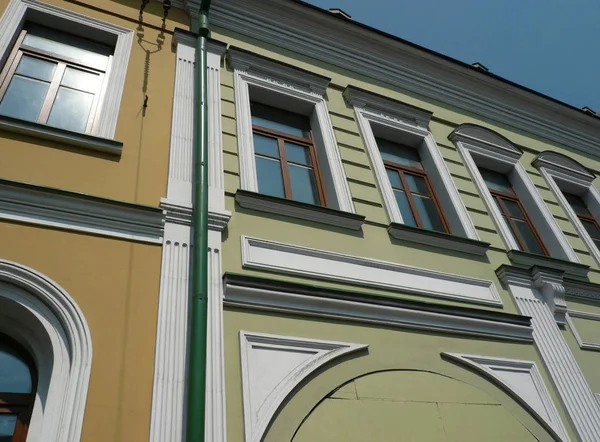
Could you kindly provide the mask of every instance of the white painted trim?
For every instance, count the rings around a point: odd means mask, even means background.
[[[323,149],[327,164],[320,163],[322,173],[329,171],[333,184],[331,189],[326,189],[330,207],[355,214],[355,210],[328,110],[323,94],[329,81],[309,73],[267,60],[263,58],[233,49],[228,49],[229,61],[234,69],[234,92],[235,96],[238,150],[240,174],[240,185],[243,190],[258,192],[258,185],[253,142],[249,86],[273,92],[286,98],[302,102],[312,108],[313,119],[319,127],[313,127],[314,132],[320,134],[321,143],[317,143],[317,149]]]
[[[299,384],[318,369],[333,360],[345,355],[366,349],[369,345],[265,334],[240,331],[240,348],[244,410],[245,442],[260,442],[271,420],[284,401]],[[260,363],[268,372],[270,367],[273,373],[256,373],[255,362]],[[261,357],[260,350],[268,350],[268,353],[262,354],[263,361],[257,361]],[[303,356],[303,360],[299,361],[298,355]]]
[[[16,37],[22,28],[26,20],[32,19],[31,10],[42,14],[41,18],[37,14],[35,20],[41,20],[41,24],[46,24],[76,32],[76,26],[68,26],[71,23],[88,29],[81,31],[87,39],[99,34],[106,40],[116,40],[110,71],[106,80],[104,94],[90,135],[108,139],[114,138],[118,118],[121,99],[125,81],[131,48],[134,37],[134,30],[122,27],[36,0],[11,0],[0,21],[0,61],[3,61],[10,51]]]
[[[600,431],[600,407],[562,333],[557,325],[553,312],[547,301],[548,293],[531,286],[531,280],[522,274],[522,270],[515,270],[507,267],[499,276],[513,297],[520,313],[532,318],[533,334],[535,344],[546,367],[555,387],[570,418],[579,441],[584,442],[597,442]],[[559,285],[556,281],[553,285]]]
[[[583,349],[589,350],[600,351],[600,343],[585,342],[577,330],[573,321],[572,322],[572,318],[577,318],[591,320],[600,322],[600,314],[595,314],[587,312],[578,311],[569,309],[567,313],[566,318],[567,322],[573,333],[579,346]],[[600,323],[598,326],[600,327]]]
[[[175,31],[173,42],[177,56],[174,93],[167,197],[161,200],[161,206],[165,211],[165,239],[163,247],[156,342],[152,405],[149,442],[181,442],[185,440],[186,418],[187,369],[190,273],[190,250],[192,227],[192,182],[194,175],[193,150],[194,146],[195,84],[195,53],[196,37],[190,33]],[[224,45],[210,39],[208,43],[209,159],[209,176],[208,251],[207,255],[208,267],[207,382],[205,410],[205,441],[227,442],[226,427],[222,303],[221,235],[231,216],[224,206],[220,102],[220,66]]]
[[[214,0],[211,7],[211,21],[214,25],[254,39],[301,56],[304,63],[315,60],[344,69],[415,96],[425,97],[445,104],[448,109],[458,108],[489,121],[493,121],[596,156],[600,147],[600,122],[589,115],[545,97],[514,86],[468,65],[453,61],[386,35],[358,26],[350,20],[343,20],[301,4],[291,3],[285,0]]]
[[[493,305],[503,305],[493,281],[446,273],[400,264],[327,251],[261,239],[241,236],[242,262],[244,268],[295,275],[323,280],[333,281],[405,292],[434,297],[459,300],[465,302]]]
[[[475,369],[484,375],[490,377],[498,384],[514,396],[539,420],[563,442],[570,442],[570,438],[538,369],[535,362],[485,356],[442,352],[442,355],[460,362]],[[528,384],[533,386],[537,397],[532,397],[532,391],[514,382],[506,376],[502,376],[502,371],[529,375]]]
[[[345,98],[354,108],[358,124],[372,165],[390,222],[404,224],[377,145],[372,124],[384,126],[400,133],[407,133],[422,139],[421,145],[417,148],[424,163],[429,163],[432,167],[427,170],[439,201],[453,234],[479,241],[479,236],[463,202],[433,136],[429,131],[427,113],[421,110],[407,106],[402,103],[383,98],[353,89],[347,88],[344,94]]]
[[[528,326],[456,315],[410,309],[395,306],[322,297],[271,290],[245,287],[240,285],[226,284],[224,305],[282,313],[298,314],[313,317],[348,321],[381,326],[431,331],[439,333],[446,333],[486,337],[497,339],[515,341],[532,341],[532,329]]]
[[[32,442],[76,442],[80,440],[88,389],[92,358],[92,344],[89,328],[83,314],[75,302],[64,289],[44,275],[22,265],[5,260],[0,260],[0,331],[16,339],[32,354],[38,371],[38,386],[27,441]]]
[[[162,243],[164,217],[162,211],[157,208],[93,197],[81,194],[32,185],[0,180],[0,219],[67,230],[76,231],[149,243]]]
[[[523,167],[519,160],[522,154],[516,147],[503,137],[488,129],[468,124],[460,126],[450,135],[450,139],[454,142],[496,226],[508,250],[521,250],[493,199],[478,169],[479,164],[506,174],[509,178],[523,205],[527,211],[551,256],[578,263],[579,259]]]
[[[595,177],[577,163],[573,161],[569,162],[567,158],[547,152],[546,155],[540,154],[534,163],[546,181],[561,206],[576,229],[579,236],[584,242],[596,262],[600,264],[600,251],[563,194],[563,189],[577,195],[581,196],[590,208],[590,201],[594,207],[600,208],[600,194],[592,183]],[[598,215],[592,209],[594,216]]]

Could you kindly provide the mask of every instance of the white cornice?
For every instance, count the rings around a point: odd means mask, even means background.
[[[230,47],[228,51],[228,58],[229,62],[233,68],[240,71],[252,73],[256,72],[267,76],[272,79],[291,83],[321,95],[325,94],[327,88],[331,80],[326,77],[312,73],[296,67],[260,56],[239,48]]]
[[[582,165],[576,161],[562,154],[550,151],[543,151],[532,162],[533,166],[539,169],[545,168],[552,172],[552,174],[560,178],[590,186],[595,178],[595,175]]]
[[[341,20],[298,3],[284,0],[214,0],[211,9],[211,24],[227,29],[366,76],[447,104],[552,141],[586,152],[596,154],[600,148],[600,120],[547,98],[509,84],[493,76],[426,50],[359,26],[347,20]]]
[[[163,212],[157,208],[127,203],[44,187],[4,180],[0,180],[0,219],[39,225],[68,230],[80,231],[88,233],[152,243],[162,243],[164,222]]]
[[[250,287],[226,281],[224,304],[233,307],[238,307],[283,313],[299,314],[311,317],[317,317],[393,327],[424,330],[446,333],[453,333],[518,341],[532,341],[532,327],[524,325],[459,315],[454,312],[445,313],[412,309],[397,306],[326,297],[309,294],[300,294],[283,291]]]

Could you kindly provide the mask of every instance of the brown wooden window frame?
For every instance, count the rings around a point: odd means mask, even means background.
[[[11,442],[26,442],[28,430],[35,399],[37,388],[37,371],[33,359],[22,347],[22,346],[6,335],[0,333],[0,340],[9,343],[10,345],[27,364],[30,370],[32,381],[32,388],[30,393],[14,393],[0,392],[0,415],[5,414],[17,415],[17,420],[12,437]]]
[[[583,223],[583,221],[589,222],[595,225],[595,226],[600,232],[600,225],[594,217],[587,206],[582,198],[574,194],[570,194],[564,191],[563,193],[567,202],[575,214],[582,223],[583,227],[587,234],[591,237],[595,244],[597,239],[600,243],[600,237],[596,237],[591,235]],[[587,213],[578,212],[568,199],[568,195],[572,195],[581,199],[584,204],[586,208]]]
[[[255,152],[255,156],[272,159],[280,161],[283,181],[285,198],[293,201],[293,196],[288,163],[293,164],[312,169],[314,177],[320,206],[326,207],[327,205],[325,190],[314,142],[312,129],[309,132],[310,138],[300,137],[261,126],[257,125],[252,125],[253,134],[269,137],[277,140],[280,159],[263,153]],[[312,166],[297,162],[288,160],[285,150],[285,141],[303,146],[308,148]]]
[[[531,230],[535,238],[542,250],[545,256],[550,256],[548,250],[534,226],[519,198],[515,193],[501,192],[503,191],[488,188],[489,192],[496,202],[501,214],[507,223],[514,237],[518,243],[522,251],[527,251],[528,248],[511,218],[516,218],[526,222]],[[520,218],[510,214],[503,201],[506,199],[516,204],[525,218]]]
[[[402,190],[406,194],[409,205],[418,227],[420,228],[424,228],[420,215],[413,198],[412,194],[414,194],[431,198],[444,228],[445,233],[451,234],[450,229],[432,186],[427,173],[424,168],[422,161],[420,162],[423,169],[419,169],[385,160],[383,162],[386,169],[391,170],[399,174],[404,189],[394,187],[390,181],[390,184],[393,190]],[[412,174],[423,178],[429,191],[429,195],[411,190],[406,179],[405,174]],[[413,149],[408,146],[403,146],[409,149]]]
[[[99,75],[97,89],[94,93],[94,98],[84,132],[87,134],[91,133],[99,110],[99,105],[105,90],[105,81],[110,69],[110,62],[106,70],[94,68],[83,60],[69,57],[26,45],[23,42],[27,33],[27,25],[21,31],[5,64],[0,73],[0,102],[2,101],[18,67],[23,55],[58,63],[36,122],[42,124],[47,124],[48,119],[60,87],[62,79],[67,67]],[[24,77],[33,78],[22,74],[17,74]],[[65,32],[64,35],[72,35]],[[70,88],[76,91],[80,89]]]

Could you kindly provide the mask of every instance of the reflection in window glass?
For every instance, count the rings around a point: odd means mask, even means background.
[[[36,121],[41,111],[49,87],[49,83],[14,75],[0,104],[0,115],[16,118],[28,121]]]
[[[285,197],[284,187],[281,169],[280,161],[259,156],[256,156],[256,161],[258,184],[258,188],[259,192],[268,195],[279,197]]]
[[[293,200],[313,204],[318,204],[318,195],[313,170],[310,168],[293,164],[289,164],[289,170],[292,194]]]

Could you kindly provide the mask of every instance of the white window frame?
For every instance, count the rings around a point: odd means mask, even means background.
[[[32,356],[36,364],[38,383],[27,438],[27,442],[76,442],[80,441],[87,397],[92,360],[92,344],[89,327],[83,314],[72,297],[55,282],[34,270],[13,262],[0,259],[0,331],[19,342]]]
[[[478,234],[462,200],[433,136],[428,128],[431,113],[406,104],[354,88],[348,87],[344,93],[345,100],[354,108],[357,121],[370,159],[389,219],[394,223],[404,224],[403,219],[394,195],[376,140],[376,132],[382,128],[394,130],[400,135],[408,135],[421,140],[417,149],[423,162],[437,199],[453,235],[479,240]]]
[[[70,33],[79,34],[84,37],[94,40],[115,41],[113,54],[103,92],[97,111],[98,115],[92,130],[88,135],[108,139],[113,139],[115,133],[131,48],[135,31],[35,0],[12,0],[0,20],[0,64],[4,65],[18,35],[27,21],[57,29],[68,29]]]
[[[596,262],[600,264],[600,251],[572,208],[564,196],[563,191],[576,195],[582,198],[595,219],[600,221],[600,194],[593,184],[595,175],[582,165],[562,154],[548,151],[539,154],[532,163],[541,173],[563,209],[575,227],[580,237],[585,243]]]
[[[520,162],[522,151],[504,137],[489,129],[471,124],[462,124],[453,131],[449,138],[456,146],[496,226],[508,250],[521,250],[513,236],[509,227],[504,221],[482,176],[479,171],[479,166],[487,168],[506,174],[513,187],[548,251],[551,257],[579,263],[579,259],[571,246]]]
[[[251,97],[250,88],[266,91],[281,99],[282,103],[294,101],[311,108],[310,117],[311,128],[315,136],[315,145],[319,158],[327,199],[328,207],[355,214],[355,209],[324,96],[330,79],[236,48],[229,48],[228,59],[234,70],[234,87],[236,110],[238,150],[240,173],[240,185],[243,190],[258,192],[258,185],[254,152],[250,101]]]

